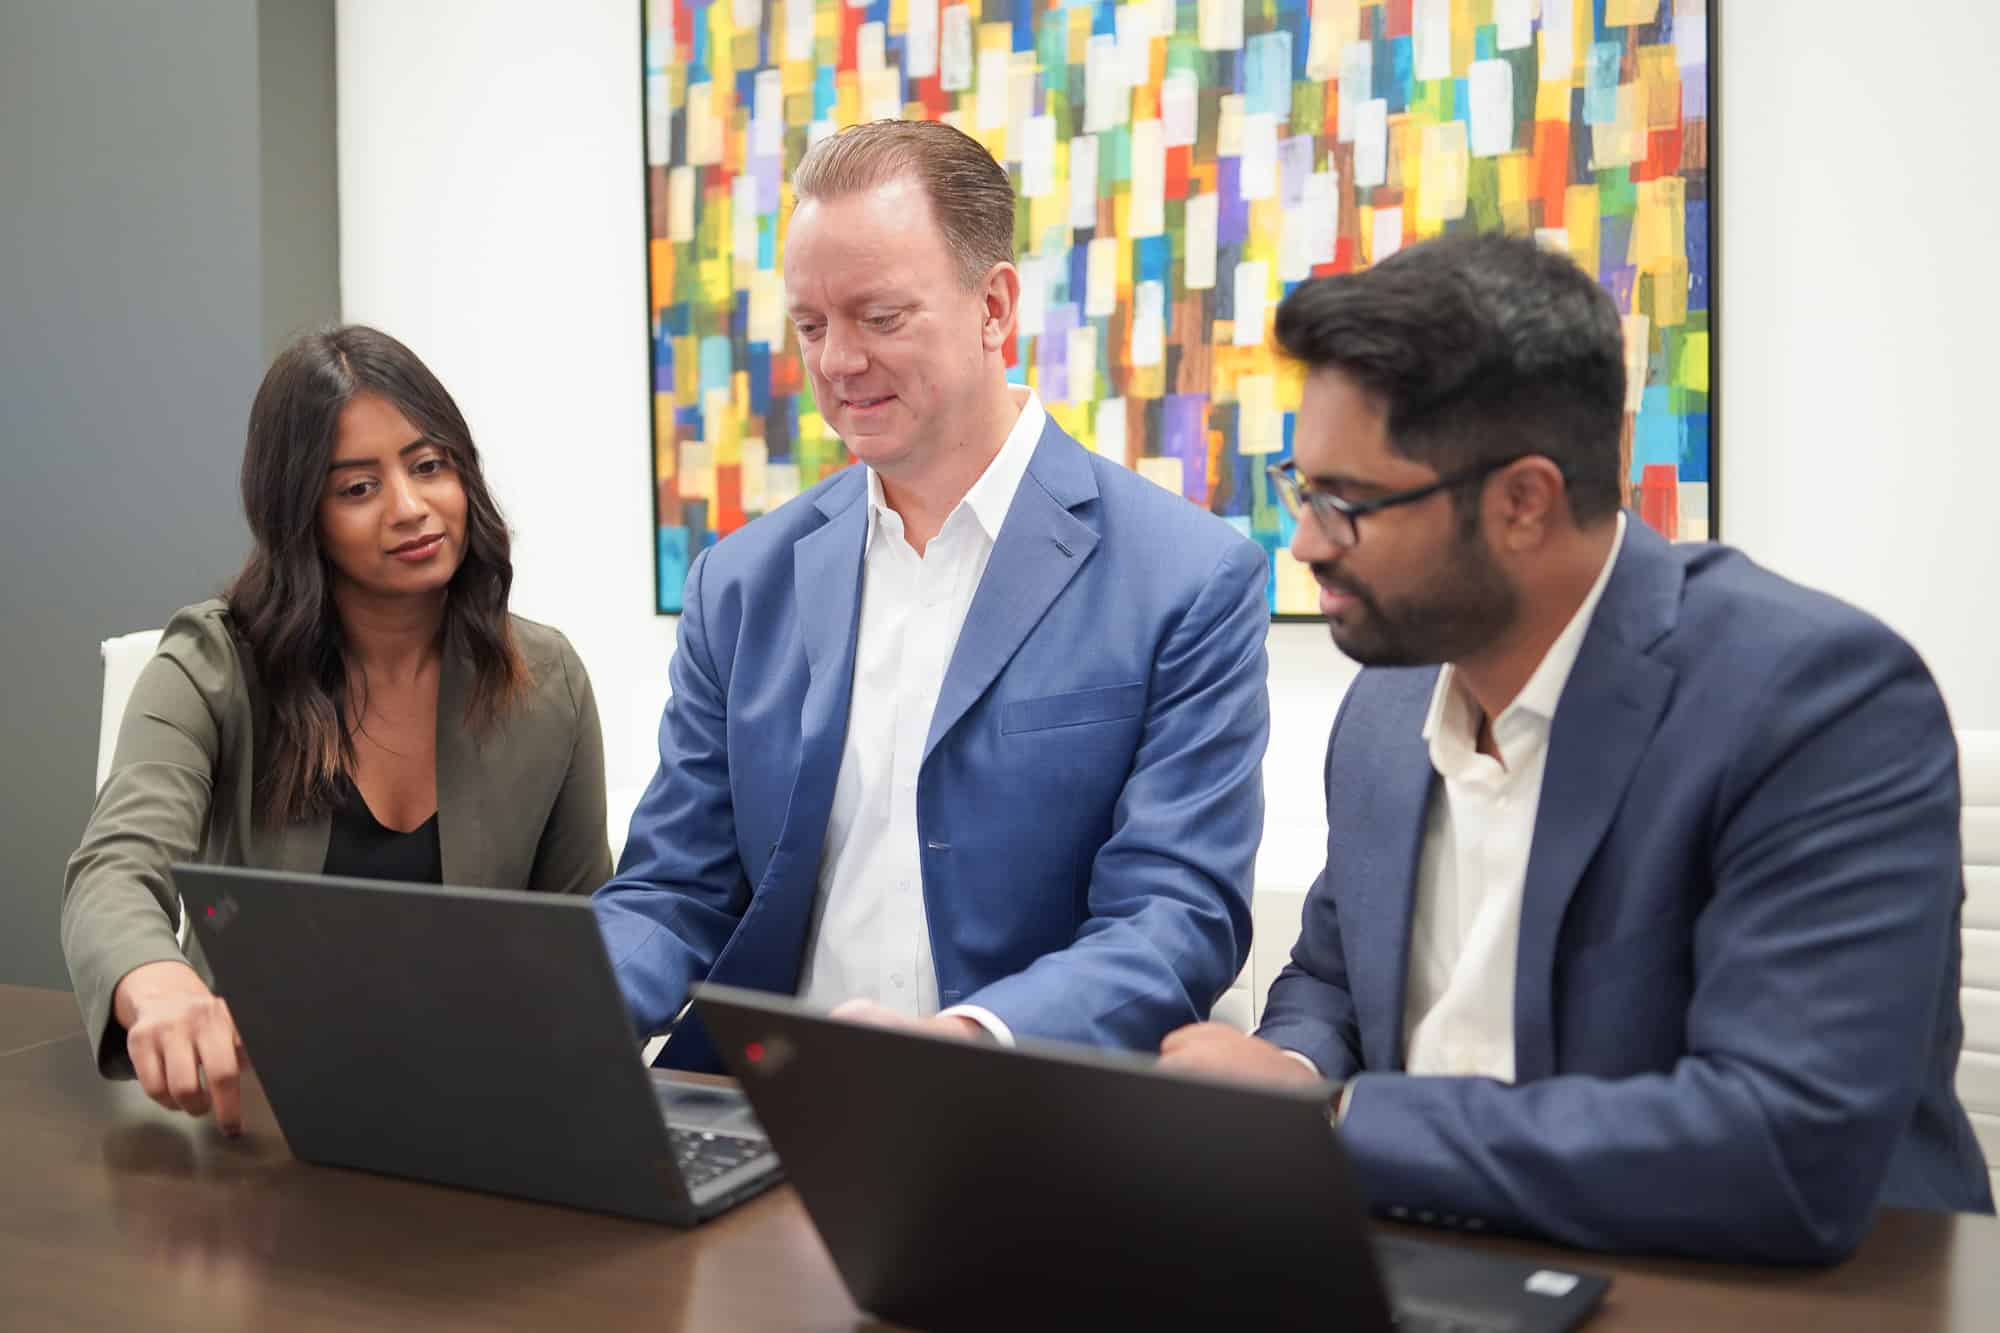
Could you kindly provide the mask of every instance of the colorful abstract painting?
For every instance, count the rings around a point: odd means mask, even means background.
[[[1076,439],[1232,522],[1271,553],[1273,614],[1313,614],[1311,576],[1286,553],[1291,526],[1264,473],[1288,452],[1302,383],[1269,338],[1277,302],[1308,277],[1357,270],[1421,239],[1464,229],[1508,229],[1567,251],[1612,293],[1624,317],[1630,381],[1626,446],[1632,504],[1649,524],[1678,539],[1705,538],[1712,528],[1708,0],[1146,0],[1122,4],[1036,0],[646,0],[644,51],[658,610],[678,612],[687,564],[703,548],[850,461],[816,410],[784,309],[780,267],[792,168],[812,141],[850,123],[885,117],[943,118],[984,142],[1017,182],[1016,240],[1024,291],[1008,368]]]

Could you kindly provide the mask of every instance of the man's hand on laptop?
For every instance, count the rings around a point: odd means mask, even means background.
[[[214,1111],[219,1128],[231,1137],[242,1132],[239,1075],[247,1060],[226,1002],[211,993],[196,972],[183,962],[168,960],[143,964],[125,975],[113,993],[113,1013],[126,1032],[127,1050],[139,1082],[149,1097],[162,1107],[198,1116]]]
[[[912,1017],[865,998],[853,998],[841,1003],[830,1012],[831,1018],[889,1028],[898,1028],[969,1040],[981,1040],[986,1034],[976,1021],[965,1016],[940,1014],[925,1018]]]
[[[1241,1081],[1286,1084],[1309,1084],[1322,1081],[1307,1063],[1270,1043],[1214,1021],[1184,1026],[1166,1036],[1161,1046],[1160,1067],[1165,1070]]]

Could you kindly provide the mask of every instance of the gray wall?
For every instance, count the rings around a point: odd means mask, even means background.
[[[331,0],[181,0],[161,6],[118,0],[0,0],[0,549],[0,678],[6,682],[0,780],[0,983],[68,986],[56,937],[63,866],[91,809],[100,688],[97,642],[116,633],[161,625],[174,608],[216,593],[248,546],[235,488],[248,404],[271,350],[291,331],[338,315]]]

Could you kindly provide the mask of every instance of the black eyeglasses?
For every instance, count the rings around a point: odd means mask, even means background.
[[[1365,501],[1351,501],[1315,488],[1298,476],[1295,462],[1289,459],[1266,469],[1282,504],[1293,519],[1303,522],[1309,510],[1330,543],[1343,550],[1360,543],[1358,521],[1362,516],[1420,501],[1440,491],[1480,480],[1532,454],[1524,453],[1491,460],[1448,475],[1426,485]]]

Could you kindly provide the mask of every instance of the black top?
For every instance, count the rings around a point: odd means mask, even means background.
[[[443,883],[438,815],[434,812],[421,826],[406,833],[388,829],[378,821],[351,780],[342,777],[339,801],[332,813],[328,853],[322,872],[327,875],[418,883]]]

